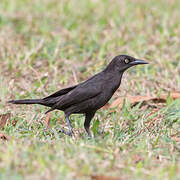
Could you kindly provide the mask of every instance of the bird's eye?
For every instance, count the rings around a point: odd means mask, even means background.
[[[129,63],[129,59],[126,59],[124,60],[127,65]]]

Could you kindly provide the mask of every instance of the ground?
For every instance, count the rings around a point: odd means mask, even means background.
[[[101,175],[113,177],[123,180],[128,179],[136,180],[143,179],[180,179],[179,157],[180,153],[179,139],[180,117],[180,99],[173,100],[168,94],[180,91],[180,0],[153,0],[149,1],[139,0],[130,1],[108,0],[60,0],[1,0],[0,7],[0,115],[9,113],[9,122],[0,130],[5,136],[1,136],[0,145],[0,179],[75,179],[79,180],[95,178]],[[109,103],[109,107],[118,97],[128,96],[159,96],[167,93],[167,101],[162,103],[158,102],[147,102],[132,107],[128,101],[121,108],[103,108],[97,112],[91,126],[94,136],[93,140],[88,138],[83,127],[84,119],[83,115],[76,115],[70,116],[75,134],[72,139],[58,132],[58,127],[67,128],[62,112],[55,111],[50,114],[51,122],[51,128],[45,129],[45,112],[47,108],[36,105],[29,106],[21,105],[11,105],[6,103],[7,100],[15,99],[44,97],[62,88],[74,85],[87,79],[104,68],[114,56],[119,54],[127,54],[147,61],[151,64],[129,69],[123,77],[121,86]]]

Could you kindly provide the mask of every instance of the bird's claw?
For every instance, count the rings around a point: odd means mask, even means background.
[[[64,134],[72,137],[73,133],[73,131],[72,130],[68,132],[61,128],[59,128],[59,132],[63,133]]]

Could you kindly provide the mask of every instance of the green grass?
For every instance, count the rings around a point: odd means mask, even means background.
[[[123,179],[174,179],[180,179],[179,159],[180,153],[179,139],[180,117],[180,100],[168,99],[166,104],[154,104],[159,111],[150,115],[154,109],[152,104],[147,104],[143,106],[138,105],[132,108],[127,102],[121,110],[113,109],[102,109],[97,112],[91,127],[96,138],[89,140],[83,127],[84,117],[80,115],[70,116],[75,134],[72,139],[58,132],[58,127],[67,128],[62,112],[51,112],[51,129],[45,131],[44,119],[47,108],[39,106],[18,106],[6,104],[6,100],[13,99],[43,97],[61,88],[73,85],[87,79],[104,68],[116,54],[127,54],[149,61],[149,65],[136,67],[129,70],[124,75],[121,87],[113,97],[110,103],[118,96],[131,95],[147,95],[151,96],[180,90],[180,7],[180,0],[139,1],[99,0],[75,0],[71,1],[65,0],[8,0],[1,0],[0,5],[0,114],[11,112],[11,122],[17,121],[15,127],[10,122],[0,131],[12,137],[10,141],[0,141],[0,179],[90,179],[93,174],[119,177]]]

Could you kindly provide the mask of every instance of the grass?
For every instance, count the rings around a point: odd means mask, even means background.
[[[69,86],[85,80],[105,67],[112,57],[118,54],[127,54],[150,61],[150,65],[132,68],[124,75],[121,87],[113,97],[111,103],[117,96],[132,95],[147,95],[151,96],[180,90],[180,10],[180,1],[176,0],[145,1],[93,0],[81,0],[77,1],[57,0],[1,0],[0,5],[0,100],[0,114],[11,112],[11,122],[18,121],[14,127],[12,122],[8,124],[0,131],[12,137],[10,141],[0,141],[0,179],[90,179],[91,175],[102,175],[119,177],[123,179],[180,179],[179,158],[180,152],[179,143],[180,111],[180,100],[173,100],[169,98],[166,104],[156,104],[156,108],[150,104],[132,107],[126,102],[121,110],[113,109],[100,109],[94,118],[91,128],[96,138],[89,140],[83,128],[84,117],[80,115],[70,116],[75,133],[74,138],[69,138],[58,132],[58,126],[67,128],[62,112],[51,112],[51,129],[45,130],[44,120],[46,107],[36,106],[15,106],[6,104],[6,100],[13,99],[43,97],[61,88]],[[156,113],[152,113],[155,109]]]

